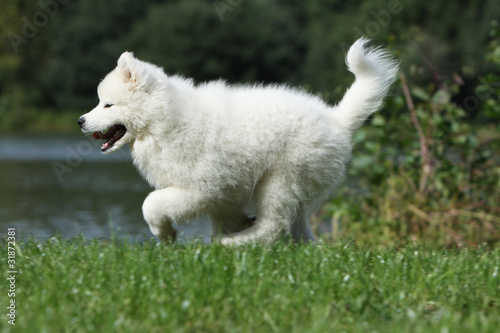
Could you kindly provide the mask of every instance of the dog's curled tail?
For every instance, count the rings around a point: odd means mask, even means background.
[[[368,39],[364,38],[360,38],[350,47],[346,59],[346,63],[349,69],[355,76],[355,81],[352,85],[346,92],[343,98],[336,107],[333,115],[336,121],[344,127],[352,131],[356,129],[373,113],[378,110],[391,85],[397,77],[399,64],[387,51],[380,48],[367,47]]]

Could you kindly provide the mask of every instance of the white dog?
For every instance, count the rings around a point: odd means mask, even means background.
[[[132,53],[126,52],[120,56],[117,67],[97,86],[100,103],[91,111],[80,118],[78,122],[84,132],[94,132],[95,139],[106,139],[100,150],[104,153],[112,153],[128,143],[136,166],[144,177],[155,189],[146,199],[143,205],[143,214],[153,234],[163,240],[175,240],[177,225],[197,216],[208,214],[217,240],[224,244],[241,244],[257,241],[270,243],[284,235],[291,235],[295,241],[315,241],[309,222],[310,213],[343,177],[351,152],[353,131],[371,114],[379,108],[397,74],[398,66],[386,51],[366,47],[367,39],[359,39],[349,50],[346,60],[348,68],[355,76],[355,81],[338,105],[330,106],[318,97],[284,85],[254,85],[234,86],[218,81],[195,85],[191,79],[166,75],[160,67],[135,59]],[[251,206],[256,210],[256,218],[247,217],[246,209]]]

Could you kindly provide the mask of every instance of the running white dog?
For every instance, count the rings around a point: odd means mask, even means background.
[[[398,66],[385,50],[366,48],[367,39],[359,39],[349,50],[346,60],[349,70],[356,75],[355,81],[338,105],[330,106],[318,97],[284,85],[231,86],[222,81],[218,81],[195,85],[192,80],[177,76],[167,76],[160,67],[135,59],[132,53],[126,52],[120,56],[117,67],[98,85],[99,105],[77,121],[84,132],[94,132],[95,139],[106,139],[100,150],[104,153],[112,153],[128,143],[136,166],[144,177],[155,189],[146,199],[143,205],[143,214],[153,234],[163,240],[175,240],[177,225],[197,216],[208,214],[217,240],[222,243],[235,245],[258,241],[270,243],[284,235],[291,235],[295,241],[315,241],[309,222],[310,213],[342,179],[351,153],[353,131],[371,114],[379,108],[397,74]],[[256,211],[256,218],[247,217],[246,209],[252,205]]]

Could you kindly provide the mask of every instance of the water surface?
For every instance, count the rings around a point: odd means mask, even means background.
[[[148,193],[153,189],[142,179],[133,165],[128,147],[114,154],[104,155],[100,153],[100,142],[89,137],[81,136],[0,136],[0,235],[4,238],[8,227],[15,227],[18,235],[45,239],[58,234],[64,237],[71,237],[81,234],[88,238],[104,237],[109,238],[113,232],[116,236],[138,239],[153,237],[142,215],[141,206]],[[185,238],[203,237],[209,239],[208,223],[202,218],[180,229]]]

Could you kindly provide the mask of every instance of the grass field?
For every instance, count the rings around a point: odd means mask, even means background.
[[[480,248],[454,249],[426,249],[410,245],[380,249],[356,246],[352,243],[305,245],[278,244],[271,248],[250,246],[234,249],[196,244],[168,247],[153,241],[133,245],[124,241],[87,241],[82,238],[67,240],[54,238],[43,243],[32,241],[18,242],[16,249],[16,326],[10,326],[4,313],[0,325],[2,332],[441,332],[498,332],[500,325],[500,250]],[[4,279],[1,306],[6,314],[8,282]],[[1,244],[3,254],[7,253],[6,244]],[[5,254],[2,267],[7,267]]]

